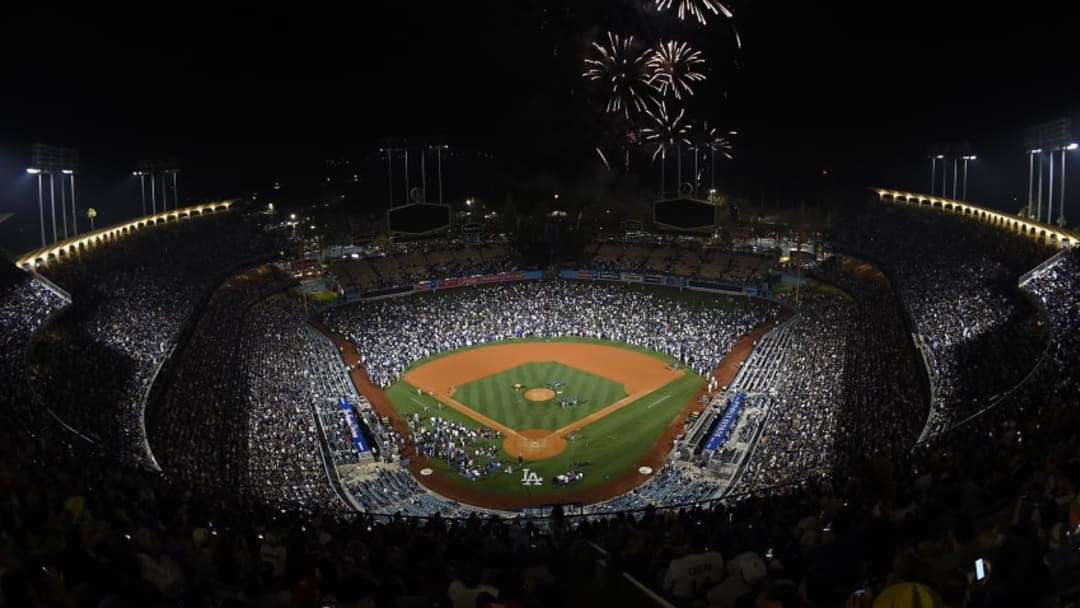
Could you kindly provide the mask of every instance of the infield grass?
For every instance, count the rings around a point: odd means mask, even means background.
[[[454,398],[472,409],[516,430],[535,428],[555,430],[596,411],[626,396],[627,392],[622,384],[554,361],[528,363],[484,377],[456,388]],[[546,401],[531,401],[525,398],[525,391],[533,388],[549,388],[557,391],[556,396]],[[561,408],[560,399],[577,397],[578,405]],[[524,390],[516,391],[513,387],[515,383],[523,384]],[[562,385],[557,390],[553,383],[557,381]]]

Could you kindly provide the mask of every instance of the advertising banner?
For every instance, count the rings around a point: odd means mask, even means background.
[[[732,399],[716,427],[711,434],[706,443],[704,449],[707,451],[714,451],[722,445],[734,424],[746,398],[746,393],[740,391]]]

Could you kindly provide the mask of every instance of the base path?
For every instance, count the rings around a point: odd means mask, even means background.
[[[507,438],[504,443],[504,447],[510,455],[519,456],[529,460],[539,460],[552,457],[562,452],[566,445],[566,438],[547,429],[528,429],[520,431],[514,435]]]
[[[609,415],[683,376],[685,372],[672,369],[656,357],[610,344],[568,341],[540,342],[515,342],[496,344],[449,354],[407,371],[401,378],[407,382],[428,392],[431,396],[480,423],[500,432],[506,437],[504,447],[510,455],[535,460],[553,457],[565,448],[565,435]],[[623,384],[629,395],[559,429],[546,431],[551,437],[538,435],[542,430],[531,431],[535,436],[526,441],[520,433],[461,403],[450,395],[450,388],[441,393],[437,388],[458,386],[529,362],[553,360]],[[525,393],[526,400],[530,398],[530,393],[539,392],[532,400],[545,400],[555,396],[554,391],[544,388],[534,388]]]
[[[638,463],[621,475],[602,484],[578,490],[571,489],[557,496],[547,496],[541,499],[481,490],[471,486],[464,480],[438,473],[427,476],[419,475],[422,469],[435,467],[425,458],[417,454],[407,426],[383,390],[371,382],[363,368],[355,345],[342,336],[332,332],[318,319],[312,324],[331,338],[339,349],[357,389],[370,403],[379,416],[388,418],[396,432],[405,438],[403,453],[410,461],[409,470],[420,483],[433,492],[455,501],[492,509],[515,510],[535,506],[539,503],[589,504],[609,499],[632,490],[650,477],[638,472],[639,467],[647,467],[654,471],[661,470],[676,438],[684,432],[685,421],[691,413],[703,411],[707,404],[698,402],[699,397],[707,395],[703,388],[692,398]],[[785,310],[778,319],[769,321],[742,337],[719,364],[713,374],[721,386],[729,385],[759,338],[778,323],[789,317],[792,312]],[[521,436],[527,440],[532,431],[521,431]],[[588,370],[588,366],[566,363]],[[637,393],[627,384],[628,393]]]

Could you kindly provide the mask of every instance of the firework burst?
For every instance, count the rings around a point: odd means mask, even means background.
[[[730,131],[722,132],[716,128],[710,128],[707,121],[700,130],[696,133],[695,144],[700,148],[709,150],[714,154],[722,156],[730,160],[733,158],[733,146],[731,138],[737,134],[736,131]]]
[[[674,9],[679,20],[696,19],[700,24],[705,25],[709,17],[723,14],[728,19],[733,18],[733,12],[723,3],[717,0],[655,0],[656,7],[663,11]]]
[[[663,151],[666,147],[674,145],[690,145],[690,124],[685,119],[685,110],[680,108],[677,112],[673,110],[669,111],[666,102],[660,101],[655,107],[648,110],[646,114],[650,124],[641,130],[642,139],[649,145],[653,146],[652,160],[654,161]]]
[[[646,64],[651,74],[647,82],[663,96],[670,95],[679,100],[693,95],[693,84],[705,80],[706,76],[699,70],[706,64],[701,52],[694,49],[684,42],[669,41],[660,43],[647,59]]]
[[[582,74],[585,78],[603,83],[607,87],[608,99],[606,110],[612,113],[621,113],[628,118],[633,113],[640,113],[646,111],[648,102],[657,90],[650,84],[653,72],[649,66],[651,51],[647,50],[639,52],[633,36],[622,37],[609,32],[604,43],[597,41],[592,44],[593,56],[585,60],[585,70]]]

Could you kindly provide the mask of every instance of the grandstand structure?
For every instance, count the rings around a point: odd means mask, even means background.
[[[931,195],[872,187],[871,191],[876,193],[879,201],[888,201],[932,208],[961,215],[1002,228],[1010,232],[1059,248],[1066,249],[1080,244],[1080,236],[1076,232],[1025,217],[1010,214],[994,209],[964,201]]]
[[[844,599],[869,576],[886,576],[893,556],[927,589],[948,589],[955,574],[941,565],[975,550],[1002,565],[993,584],[1007,606],[1079,596],[1069,511],[1080,486],[1076,400],[1080,384],[1080,251],[1076,233],[969,203],[874,187],[880,205],[839,232],[840,243],[880,264],[884,277],[868,283],[844,265],[824,268],[817,277],[838,287],[828,292],[805,291],[792,316],[759,337],[735,378],[690,421],[663,468],[635,490],[598,504],[515,513],[510,522],[432,494],[400,464],[408,455],[403,438],[357,390],[339,346],[320,332],[288,290],[294,282],[266,261],[277,249],[226,202],[188,207],[103,229],[21,256],[0,285],[0,368],[7,392],[0,460],[32,474],[10,476],[18,534],[8,535],[23,569],[67,554],[30,538],[65,537],[71,548],[93,547],[95,534],[109,534],[126,557],[114,563],[134,585],[87,576],[74,565],[68,579],[127,597],[135,605],[179,603],[220,590],[219,579],[200,580],[196,556],[233,577],[231,550],[242,539],[269,556],[261,584],[286,586],[302,579],[289,568],[273,571],[283,547],[318,547],[325,593],[377,595],[388,604],[423,586],[422,573],[442,572],[434,561],[413,569],[396,567],[409,548],[472,546],[481,532],[496,549],[479,557],[447,552],[457,560],[480,559],[491,571],[531,572],[532,590],[509,577],[504,594],[552,594],[536,605],[571,605],[564,594],[595,587],[622,598],[610,581],[632,579],[654,604],[693,605],[715,581],[706,581],[686,598],[663,576],[683,558],[723,551],[727,564],[743,564],[746,553],[806,585],[807,593]],[[690,288],[718,284],[741,294],[768,277],[773,258],[675,243],[596,241],[564,279],[650,283]],[[342,288],[361,300],[389,286],[408,285],[403,295],[468,285],[459,278],[477,270],[515,281],[511,245],[430,245],[332,264]],[[845,551],[873,533],[881,556],[849,555],[859,572],[820,576],[820,553]],[[185,539],[195,529],[193,548],[169,547],[185,557],[170,565],[154,547],[153,534]],[[137,567],[148,561],[200,585],[178,587]],[[748,583],[744,570],[725,567],[721,577],[757,593],[777,581]],[[169,413],[140,418],[159,381]],[[346,581],[374,578],[405,582],[356,592]],[[927,375],[933,392],[920,400],[912,363]]]
[[[235,202],[231,199],[180,208],[140,217],[130,221],[92,231],[27,252],[15,260],[16,264],[25,270],[40,269],[69,259],[92,248],[100,246],[141,230],[162,224],[181,221],[191,217],[220,212],[229,210]]]

